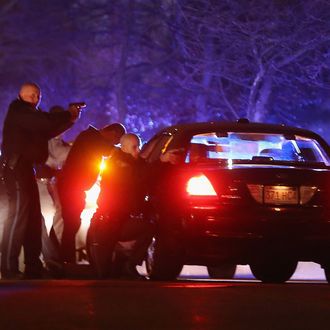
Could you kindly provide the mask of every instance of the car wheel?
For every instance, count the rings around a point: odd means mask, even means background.
[[[215,279],[231,279],[234,277],[236,270],[236,265],[234,264],[221,264],[223,265],[213,266],[207,266],[207,270],[210,278]]]
[[[278,260],[274,260],[273,258],[259,262],[250,264],[251,271],[255,278],[265,283],[283,283],[290,279],[294,273],[296,269],[297,265],[297,261],[291,260],[284,260],[286,259],[281,260],[279,256]]]
[[[330,285],[330,265],[326,265],[322,267],[324,268],[324,273],[327,281]]]
[[[146,268],[148,277],[152,280],[161,280],[168,281],[175,280],[180,274],[183,267],[182,255],[182,251],[174,241],[169,239],[159,236],[154,238],[148,249],[147,253],[146,262]]]

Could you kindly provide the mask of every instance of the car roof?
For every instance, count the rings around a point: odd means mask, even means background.
[[[237,131],[250,132],[271,133],[292,134],[299,135],[308,136],[316,138],[320,138],[320,136],[312,131],[306,129],[280,124],[259,123],[251,122],[239,122],[212,121],[208,122],[185,123],[172,125],[165,128],[161,131],[169,133],[186,132],[187,134],[195,132],[204,131],[208,131],[211,129],[217,131]]]

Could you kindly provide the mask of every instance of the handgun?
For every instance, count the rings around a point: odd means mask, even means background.
[[[86,103],[84,102],[73,102],[75,103],[71,103],[70,102],[69,107],[73,107],[71,106],[79,108],[84,108],[86,107]]]

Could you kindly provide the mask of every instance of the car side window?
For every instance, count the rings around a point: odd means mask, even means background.
[[[159,136],[156,136],[143,145],[142,150],[141,148],[140,156],[145,159],[147,159],[155,146],[159,140]]]
[[[145,158],[149,162],[153,162],[159,159],[160,156],[164,147],[165,146],[166,146],[173,137],[172,135],[167,133],[163,133],[163,134],[154,138],[147,143],[141,152],[141,157]]]

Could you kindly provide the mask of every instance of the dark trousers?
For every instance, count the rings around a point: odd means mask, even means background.
[[[41,210],[43,213],[43,202],[47,206],[51,199],[54,209],[55,207],[55,213],[53,217],[53,222],[48,234],[45,219],[43,219],[42,224],[42,255],[45,262],[47,265],[47,262],[51,261],[61,262],[60,251],[60,244],[62,236],[63,228],[63,222],[60,202],[59,200],[55,178],[45,178],[37,180],[39,188],[41,203]]]
[[[14,170],[7,167],[4,170],[4,177],[8,198],[9,205],[8,210],[8,216],[4,224],[3,236],[1,248],[1,273],[3,277],[18,273],[19,269],[18,259],[22,246],[24,249],[25,272],[33,275],[37,275],[41,272],[42,264],[40,260],[41,248],[41,216],[39,194],[32,164],[20,160],[17,164]]]
[[[74,263],[76,262],[76,255],[75,238],[81,224],[81,220],[80,216],[85,206],[85,194],[84,190],[76,189],[72,188],[63,181],[59,181],[58,184],[58,191],[62,210],[63,226],[64,224],[60,251],[62,260],[65,262]]]
[[[141,218],[135,217],[128,217],[122,224],[118,230],[118,232],[114,234],[112,238],[114,241],[114,243],[131,241],[135,241],[131,249],[125,253],[125,251],[123,252],[116,246],[116,251],[125,255],[126,255],[128,262],[134,265],[141,265],[146,256],[147,250],[151,243],[154,232],[153,226],[149,222],[149,221]],[[110,233],[110,237],[112,236]]]
[[[131,216],[127,214],[113,215],[105,217],[96,213],[93,217],[91,223],[88,233],[88,239],[90,247],[96,246],[98,248],[92,252],[94,260],[92,262],[99,276],[104,277],[116,275],[118,271],[116,268],[118,264],[117,261],[121,262],[125,262],[133,266],[142,264],[153,236],[154,231],[152,225],[145,219]],[[129,250],[121,247],[119,242],[134,241],[132,246]]]

